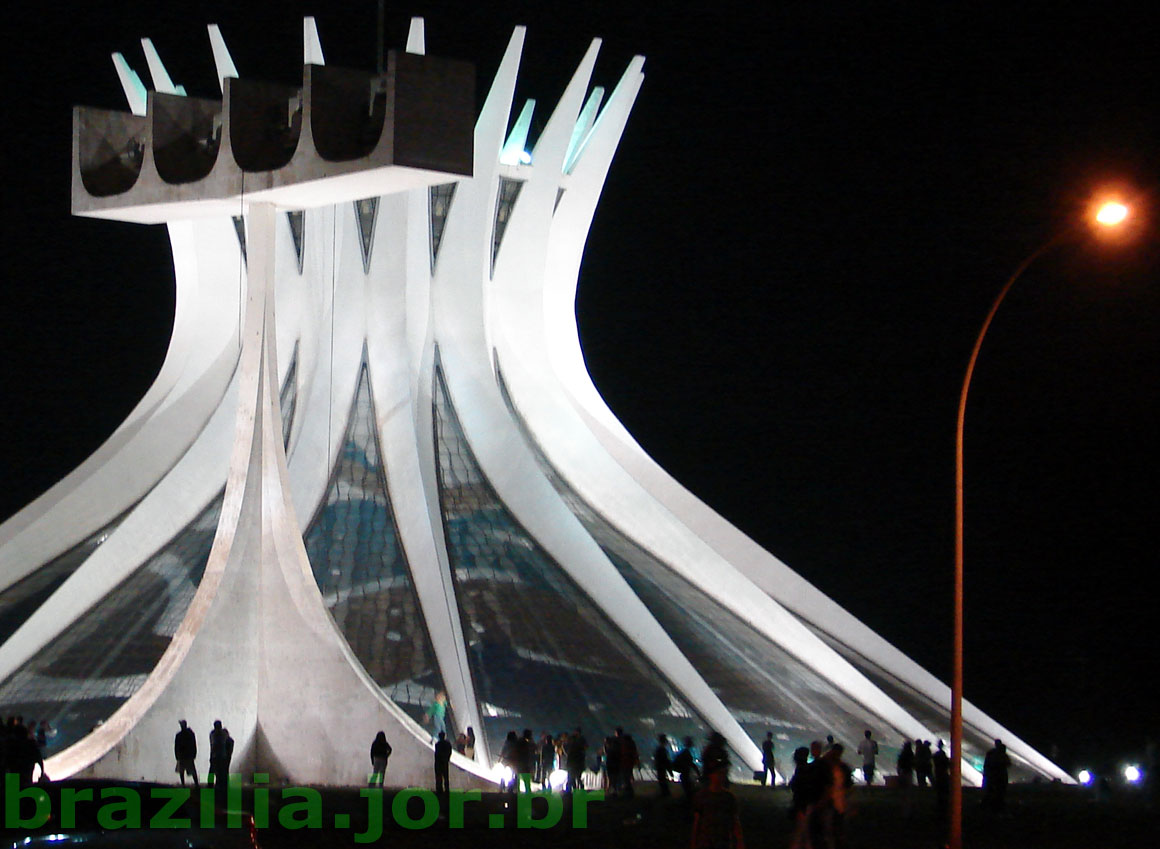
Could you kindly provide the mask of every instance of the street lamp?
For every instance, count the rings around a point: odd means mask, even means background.
[[[963,515],[964,511],[963,460],[964,423],[968,394],[976,362],[985,336],[999,307],[1013,285],[1038,258],[1073,235],[1077,228],[1072,226],[1053,236],[1029,254],[1016,268],[995,298],[978,334],[968,362],[960,394],[956,428],[955,543],[953,664],[951,687],[951,738],[950,779],[951,789],[948,846],[952,849],[962,849],[962,787],[961,782],[962,738],[963,640]],[[1103,228],[1117,227],[1127,220],[1130,208],[1118,201],[1108,200],[1098,205],[1093,214],[1094,223]]]

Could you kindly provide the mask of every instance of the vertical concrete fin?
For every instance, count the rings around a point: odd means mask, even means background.
[[[158,92],[168,94],[185,95],[185,88],[174,84],[150,38],[142,38],[141,42],[145,55],[147,64],[154,88]]]
[[[474,157],[475,163],[474,174],[478,176],[492,173],[502,148],[511,107],[526,32],[524,27],[520,26],[515,28],[477,121],[475,133]]]
[[[582,148],[582,143],[587,137],[596,119],[605,91],[604,87],[596,86],[592,91],[575,124],[565,158],[564,173],[570,172]]]
[[[311,15],[303,18],[303,65],[326,65],[321,44],[315,20]]]
[[[504,144],[499,157],[499,163],[509,165],[528,164],[531,160],[530,155],[526,150],[526,145],[536,101],[532,99],[527,99]]]
[[[147,112],[147,90],[137,73],[129,66],[123,55],[119,52],[114,52],[111,57],[132,114],[140,116],[145,116]]]
[[[644,56],[635,56],[630,62],[604,108],[592,116],[592,123],[584,132],[575,150],[570,152],[566,170],[570,173],[576,169],[579,162],[596,139],[600,138],[603,143],[593,146],[600,147],[599,162],[594,163],[596,174],[590,180],[602,185],[643,79]],[[578,128],[583,123],[592,102],[591,98],[577,124]]]
[[[542,178],[550,177],[554,187],[558,175],[563,171],[567,151],[584,99],[584,93],[587,89],[602,42],[598,39],[593,39],[546,124],[540,138],[536,140],[534,159],[538,162],[537,171]]]
[[[425,55],[425,22],[423,17],[412,17],[410,21],[408,36],[405,49],[407,53],[421,55]]]
[[[207,28],[211,44],[220,89],[224,96],[225,81],[226,77],[239,78],[239,74],[217,24],[209,24]]]

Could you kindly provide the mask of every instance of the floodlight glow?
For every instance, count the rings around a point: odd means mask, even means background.
[[[511,150],[502,152],[499,159],[500,163],[506,165],[529,165],[532,161],[531,153],[525,150]]]
[[[1094,777],[1090,771],[1083,769],[1077,774],[1077,778],[1081,785],[1088,786],[1094,781]]]
[[[1107,226],[1115,226],[1121,223],[1128,217],[1129,211],[1125,205],[1118,202],[1108,202],[1101,205],[1096,215],[1096,221],[1102,225]]]
[[[1139,782],[1142,777],[1142,773],[1138,766],[1130,764],[1123,767],[1123,776],[1126,781],[1134,784]]]
[[[498,781],[506,785],[511,783],[516,775],[511,767],[500,762],[496,762],[492,769],[492,775]]]
[[[548,787],[552,790],[559,791],[565,789],[567,783],[568,775],[567,771],[563,769],[556,769],[548,776]]]

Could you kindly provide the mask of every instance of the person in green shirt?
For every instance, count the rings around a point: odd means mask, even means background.
[[[438,738],[440,732],[446,733],[447,696],[445,692],[440,691],[435,697],[434,701],[429,705],[426,712],[426,716],[432,726],[432,738]]]

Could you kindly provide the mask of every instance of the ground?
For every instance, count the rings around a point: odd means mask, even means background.
[[[689,845],[690,818],[678,799],[660,800],[653,784],[643,784],[635,800],[615,799],[588,803],[586,828],[572,828],[572,810],[564,804],[560,824],[550,829],[517,828],[515,808],[499,793],[465,805],[462,827],[452,828],[448,820],[437,820],[426,828],[406,828],[392,821],[391,810],[398,790],[387,789],[384,798],[384,828],[378,838],[368,830],[368,804],[358,789],[320,789],[318,812],[325,828],[286,828],[279,823],[278,805],[270,803],[270,827],[258,831],[262,849],[294,849],[372,845],[396,847],[463,847],[471,849],[534,847],[585,847],[646,849]],[[999,816],[980,809],[978,791],[966,790],[964,797],[964,846],[970,849],[1060,849],[1156,845],[1160,830],[1160,806],[1141,789],[1122,790],[1099,797],[1086,788],[1043,785],[1012,785],[1007,812]],[[849,849],[929,849],[945,845],[945,830],[935,816],[932,790],[854,789],[847,830]],[[789,847],[793,825],[787,816],[789,791],[748,785],[733,788],[740,801],[743,830],[749,847]],[[409,815],[421,817],[422,799],[411,799]],[[539,801],[533,811],[537,819],[547,814],[546,803]],[[9,828],[4,837],[20,844],[20,833]],[[252,809],[253,795],[247,790],[243,806]],[[271,788],[270,799],[277,800],[279,791]]]
[[[978,791],[966,790],[964,802],[964,845],[970,849],[1058,849],[1155,845],[1160,831],[1160,810],[1147,803],[1143,793],[1125,793],[1102,800],[1081,787],[1013,786],[1007,813],[998,817],[980,809]],[[690,821],[680,803],[658,799],[653,785],[646,785],[635,800],[616,799],[589,805],[588,827],[582,830],[558,826],[550,830],[513,829],[510,814],[503,831],[487,829],[484,811],[473,813],[469,804],[463,829],[441,829],[436,838],[440,846],[552,847],[629,847],[639,849],[688,846]],[[933,791],[911,791],[909,818],[903,812],[907,800],[901,791],[859,788],[853,792],[853,808],[847,824],[850,849],[927,849],[945,844],[945,830],[935,817]],[[742,786],[734,789],[740,800],[743,830],[749,847],[789,847],[793,826],[786,813],[790,797],[787,790]],[[317,837],[301,832],[271,832],[263,837],[263,849],[318,845]],[[393,828],[382,842],[393,847],[428,846],[436,833]],[[357,845],[343,834],[333,833],[327,845]],[[488,812],[500,810],[500,796],[487,799]],[[349,806],[356,801],[352,792],[334,795]]]

